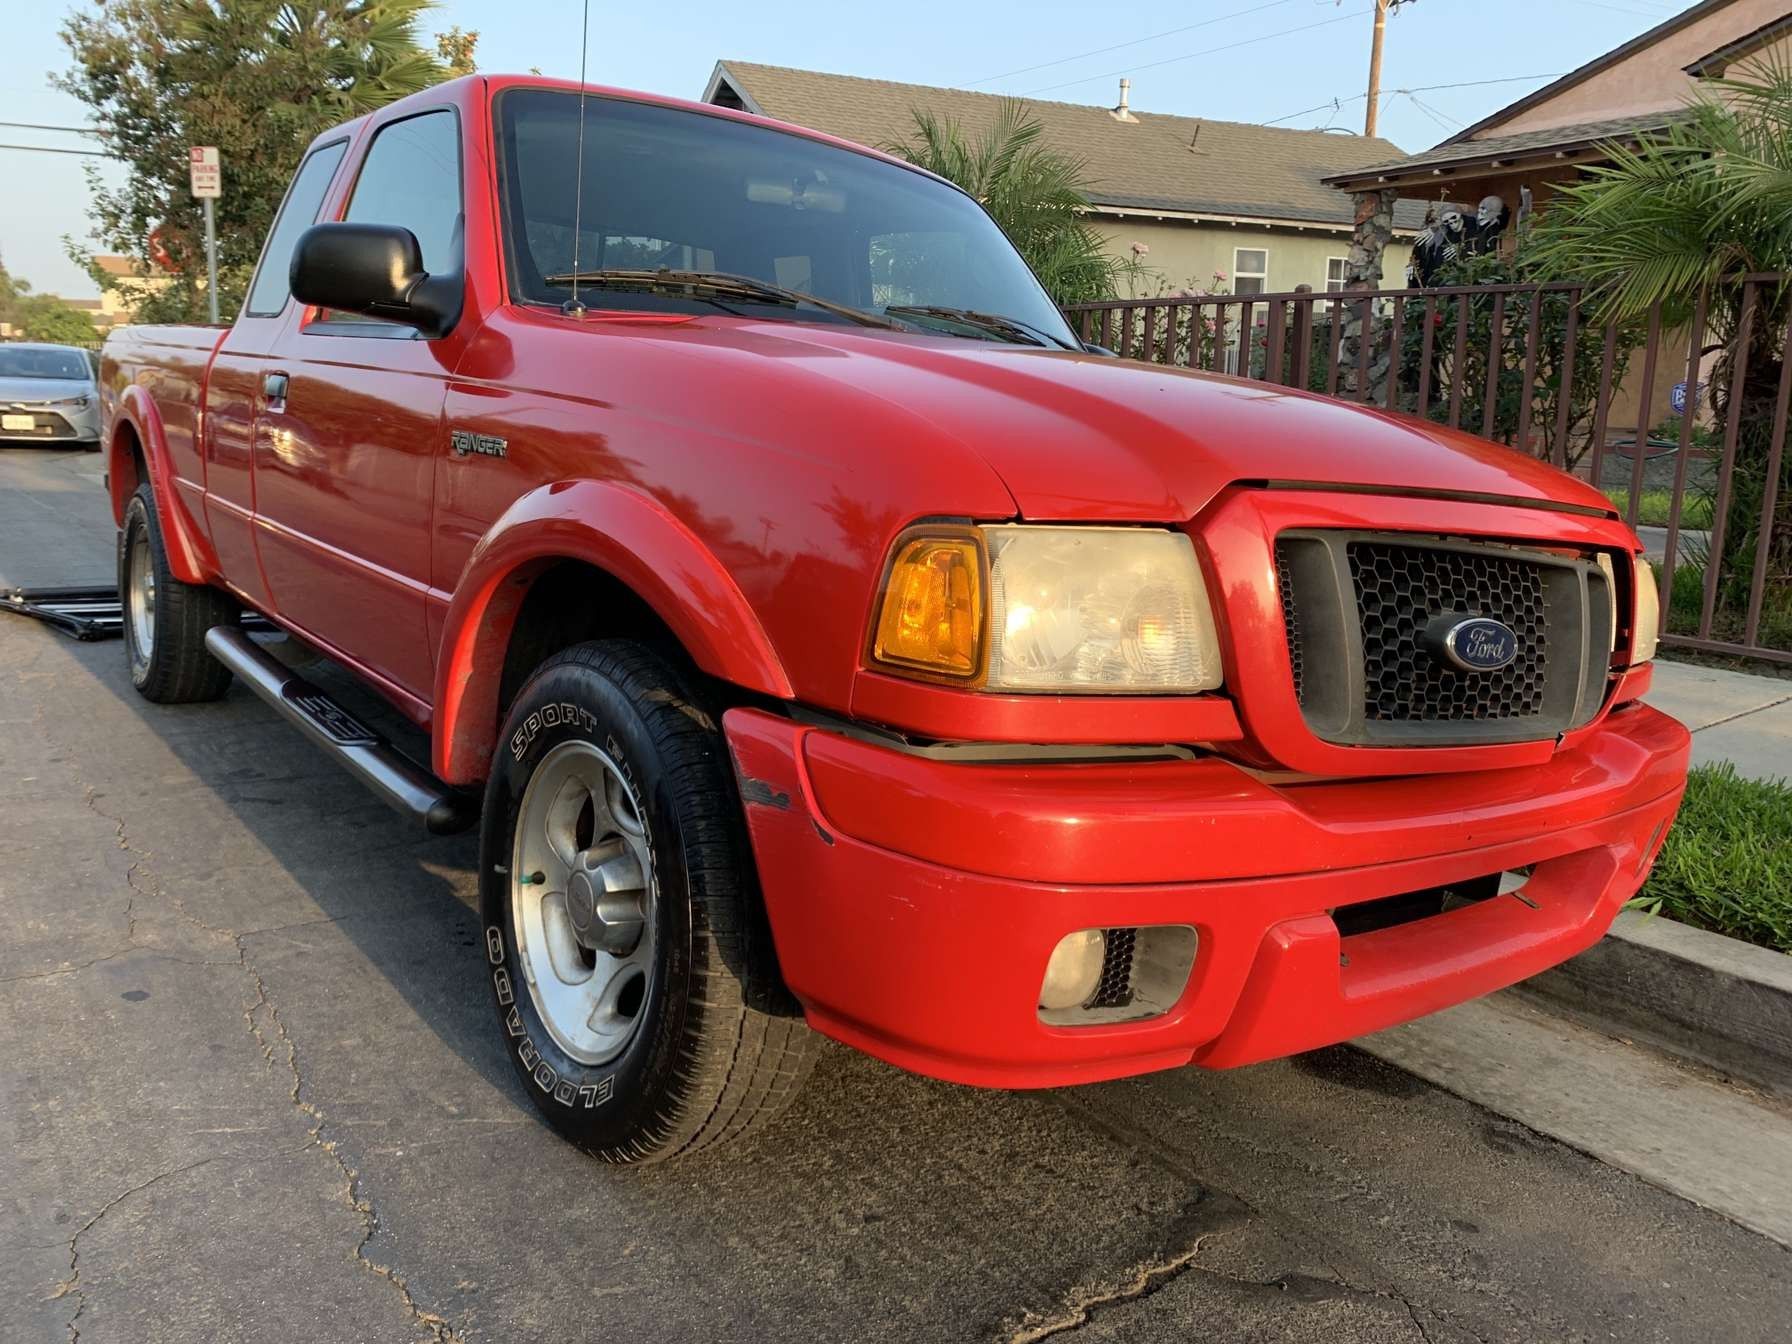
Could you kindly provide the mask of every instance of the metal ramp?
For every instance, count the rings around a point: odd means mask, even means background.
[[[119,637],[122,633],[122,606],[115,585],[19,588],[0,590],[0,608],[43,621],[83,642]]]
[[[81,641],[95,641],[121,637],[123,628],[123,611],[117,588],[113,584],[63,587],[20,587],[0,590],[0,608],[43,621]],[[244,611],[240,628],[255,633],[270,633],[276,628],[256,613]]]

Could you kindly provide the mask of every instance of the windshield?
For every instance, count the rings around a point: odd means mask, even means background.
[[[84,353],[78,350],[14,347],[0,346],[0,378],[45,379],[80,381],[90,381],[90,365]]]
[[[513,298],[558,306],[571,295],[571,272],[668,268],[749,277],[874,315],[889,309],[943,307],[1011,318],[1066,344],[1075,340],[1060,313],[991,218],[964,193],[921,173],[797,135],[693,112],[598,97],[585,99],[583,186],[574,258],[574,170],[579,139],[579,98],[575,93],[512,88],[496,100],[506,244]],[[845,322],[846,318],[811,306],[774,305],[739,295],[716,296],[611,285],[580,295],[591,306],[689,312],[723,308],[801,321]],[[987,339],[1000,338],[991,327],[927,322],[926,329]]]

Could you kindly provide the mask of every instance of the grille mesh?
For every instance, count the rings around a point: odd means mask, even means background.
[[[1130,927],[1106,929],[1104,959],[1096,994],[1086,1003],[1088,1008],[1120,1007],[1129,1004],[1132,998],[1132,970],[1138,930]]]
[[[1346,549],[1358,600],[1363,646],[1363,709],[1366,720],[1389,722],[1454,722],[1517,719],[1539,716],[1544,709],[1547,629],[1543,575],[1538,565],[1517,557],[1452,551],[1355,540]],[[1443,662],[1422,645],[1422,636],[1432,617],[1455,612],[1490,617],[1508,625],[1518,636],[1519,655],[1506,668],[1490,671],[1466,671]],[[1288,610],[1288,584],[1283,580],[1284,608]],[[1291,640],[1295,628],[1289,613]]]
[[[1304,702],[1303,653],[1301,631],[1295,601],[1287,547],[1281,543],[1274,548],[1281,604],[1292,671],[1293,687],[1297,701]]]

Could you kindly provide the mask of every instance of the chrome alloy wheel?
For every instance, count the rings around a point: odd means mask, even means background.
[[[125,594],[135,653],[140,661],[147,664],[153,652],[155,632],[155,570],[149,542],[148,529],[146,525],[136,529],[131,541],[127,558],[128,590]]]
[[[642,810],[633,788],[614,761],[588,741],[566,741],[547,753],[528,783],[519,808],[511,863],[513,933],[536,1012],[560,1048],[580,1063],[598,1066],[618,1056],[631,1040],[645,1010],[654,967],[654,871]]]

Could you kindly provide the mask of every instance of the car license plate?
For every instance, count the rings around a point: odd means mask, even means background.
[[[35,417],[29,414],[5,414],[0,416],[0,429],[11,430],[33,430],[35,426]]]

